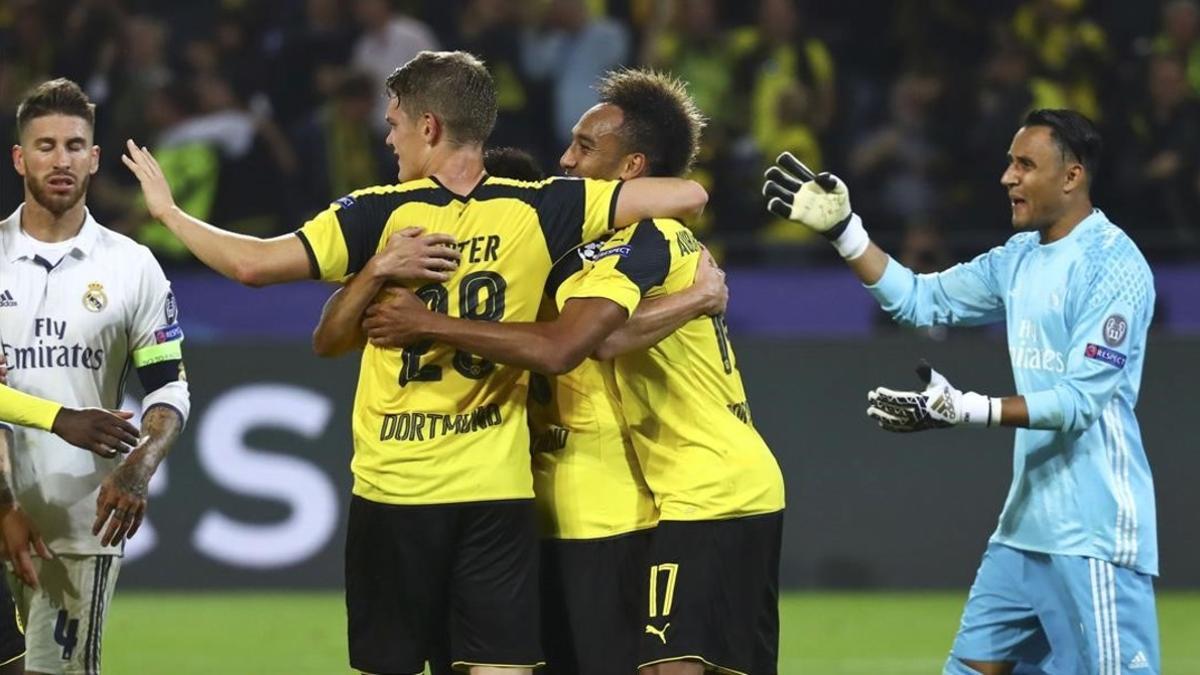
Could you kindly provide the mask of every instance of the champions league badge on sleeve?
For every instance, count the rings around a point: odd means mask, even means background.
[[[628,245],[622,245],[613,248],[601,251],[595,256],[595,260],[597,261],[604,258],[616,255],[622,257],[622,258],[627,257],[632,250],[632,247]]]
[[[88,283],[88,289],[83,296],[82,301],[83,305],[88,311],[95,312],[101,312],[106,306],[108,300],[103,288],[103,285],[97,282]]]
[[[579,247],[577,250],[579,257],[585,262],[589,262],[593,263],[610,256],[617,255],[626,258],[633,248],[629,245],[619,245],[609,249],[605,249],[606,241],[594,241]]]
[[[598,255],[606,242],[602,241],[593,241],[578,247],[577,252],[580,258],[585,262],[593,262],[598,259]]]
[[[1127,359],[1126,355],[1111,349],[1096,344],[1088,343],[1085,349],[1085,357],[1105,363],[1119,369],[1123,368]]]
[[[172,291],[168,291],[166,298],[164,308],[165,318],[167,324],[175,324],[178,317],[178,309],[176,299]]]
[[[177,340],[182,340],[184,336],[181,327],[177,324],[172,324],[155,330],[154,335],[156,344]]]

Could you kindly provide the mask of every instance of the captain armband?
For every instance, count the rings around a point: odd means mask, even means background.
[[[134,364],[143,387],[147,393],[143,400],[143,410],[147,410],[154,405],[166,405],[174,409],[180,414],[182,423],[186,423],[190,409],[190,396],[181,352],[182,339],[174,339],[148,346],[135,350],[132,355]]]

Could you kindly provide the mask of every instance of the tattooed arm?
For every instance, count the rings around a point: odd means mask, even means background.
[[[26,512],[21,509],[16,499],[10,457],[10,449],[12,445],[12,431],[6,428],[0,430],[0,532],[2,536],[3,556],[12,563],[14,574],[23,582],[33,588],[38,588],[38,579],[36,569],[33,564],[32,555],[36,554],[46,560],[52,557],[37,528]]]
[[[97,516],[93,526],[93,535],[99,535],[107,520],[108,526],[101,540],[103,546],[118,545],[135,534],[143,520],[147,506],[148,483],[159,465],[166,456],[182,428],[183,419],[178,411],[168,405],[153,405],[143,413],[141,429],[143,435],[139,443],[112,473],[102,482],[97,500]]]

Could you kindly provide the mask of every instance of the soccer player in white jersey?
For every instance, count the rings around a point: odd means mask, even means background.
[[[31,526],[39,530],[53,558],[35,560],[35,577],[21,580],[10,572],[8,580],[26,629],[26,673],[99,673],[102,630],[126,539],[136,533],[146,512],[148,483],[187,419],[189,399],[181,356],[178,311],[168,281],[148,249],[97,224],[86,208],[84,199],[91,175],[98,170],[99,148],[93,144],[94,107],[76,84],[60,78],[38,86],[21,102],[17,112],[19,144],[12,148],[13,166],[24,182],[25,202],[0,225],[0,285],[20,311],[0,311],[0,324],[12,387],[72,406],[116,407],[122,399],[129,364],[136,368],[145,392],[140,439],[123,459],[83,453],[46,431],[17,427],[12,453],[6,440],[0,440],[1,506],[28,516],[2,520],[4,538],[25,536],[18,528]]]
[[[915,325],[974,325],[1005,321],[1017,395],[1000,398],[960,391],[928,366],[917,369],[927,388],[908,392],[879,388],[868,394],[868,414],[887,431],[908,432],[959,425],[1015,427],[1014,474],[1006,504],[978,569],[944,673],[955,675],[1025,673],[1117,675],[1158,673],[1160,660],[1153,583],[1158,567],[1153,484],[1135,413],[1155,295],[1151,270],[1132,240],[1092,204],[1090,193],[1102,142],[1090,120],[1070,110],[1034,110],[1013,137],[1001,182],[1009,197],[1015,234],[1005,244],[942,273],[915,275],[871,243],[858,216],[852,213],[846,185],[830,174],[815,176],[787,152],[767,173],[768,209],[826,235],[879,303],[900,322]]]

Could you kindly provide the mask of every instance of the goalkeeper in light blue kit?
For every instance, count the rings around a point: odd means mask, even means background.
[[[910,392],[879,388],[868,394],[868,414],[888,431],[907,432],[959,425],[1016,427],[1012,488],[978,570],[944,674],[1024,673],[1117,675],[1158,673],[1160,660],[1152,577],[1158,574],[1154,490],[1134,408],[1138,395],[1155,295],[1151,270],[1131,239],[1092,205],[1089,190],[1102,144],[1093,124],[1075,111],[1038,109],[1028,115],[1012,141],[1001,182],[1010,199],[1015,236],[985,254],[937,274],[915,275],[870,242],[859,217],[851,212],[847,187],[831,174],[816,176],[787,152],[767,172],[768,209],[826,235],[884,309],[902,323],[921,326],[1007,322],[1008,344],[1018,396],[994,398],[959,390],[925,364],[917,370],[927,388]]]

